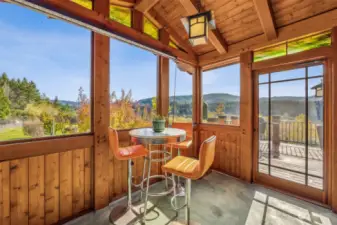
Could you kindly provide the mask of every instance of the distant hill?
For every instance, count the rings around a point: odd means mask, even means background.
[[[225,93],[210,93],[212,94],[208,94],[204,95],[204,101],[208,104],[220,102],[234,102],[239,100],[239,96],[237,96]],[[179,104],[183,104],[187,103],[191,104],[192,102],[192,95],[180,95],[175,97],[175,101]],[[147,99],[142,99],[137,102],[141,104],[142,105],[147,105],[145,104],[151,105],[152,101],[152,98],[145,98]],[[171,104],[174,100],[174,98],[172,95],[170,98],[170,99]]]
[[[58,102],[63,105],[67,105],[71,107],[76,108],[79,106],[79,103],[74,101],[63,100],[59,100]]]
[[[293,118],[301,114],[305,113],[305,97],[297,97],[279,96],[271,98],[271,109],[273,115],[287,115]],[[216,111],[217,106],[219,102],[225,102],[225,114],[239,114],[240,106],[240,97],[226,93],[211,93],[203,96],[205,102],[207,103],[208,111]],[[184,110],[178,110],[178,115],[180,114],[187,115],[191,114],[190,110],[192,109],[192,95],[185,95],[181,96],[177,96],[175,97],[177,105],[180,105],[179,108],[184,108]],[[309,119],[315,121],[316,115],[316,106],[315,101],[317,100],[313,97],[309,97]],[[264,98],[260,98],[260,114],[267,116],[268,114],[268,98],[262,97]],[[142,105],[151,105],[152,101],[152,98],[147,98],[137,101]],[[170,99],[171,106],[172,106],[175,98],[171,96]]]

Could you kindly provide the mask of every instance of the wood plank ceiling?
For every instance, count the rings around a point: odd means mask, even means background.
[[[190,46],[188,42],[188,36],[180,20],[183,17],[189,16],[196,9],[191,8],[191,1],[197,9],[197,0],[158,0],[154,1],[142,0],[135,0],[138,6],[146,7],[145,13],[152,21],[155,20],[160,26],[160,28],[164,27],[168,32],[172,34],[173,39],[177,39],[179,45],[187,51],[194,51],[198,56],[215,52],[222,54],[226,54],[228,46],[235,45],[255,37],[265,34],[266,40],[272,40],[277,38],[277,29],[281,28],[312,17],[337,9],[337,0],[202,0],[201,10],[213,10],[217,28],[214,35],[215,41],[210,40],[208,44],[194,47]],[[120,1],[134,1],[132,0],[117,0]]]

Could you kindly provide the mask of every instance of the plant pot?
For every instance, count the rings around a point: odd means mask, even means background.
[[[164,120],[153,120],[152,123],[152,125],[154,132],[163,132],[165,129],[165,125],[166,121]]]
[[[208,117],[207,122],[214,123],[218,122],[218,118],[209,118]]]
[[[227,117],[226,115],[219,115],[218,118],[219,118],[219,122],[222,123],[226,123]]]

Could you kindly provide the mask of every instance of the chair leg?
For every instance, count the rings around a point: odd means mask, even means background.
[[[177,176],[177,187],[181,187],[180,178],[181,177]],[[178,148],[177,151],[177,155],[180,156],[181,154],[180,148]]]
[[[185,214],[186,224],[189,225],[190,225],[190,212],[191,196],[191,179],[186,179],[186,187],[185,202],[186,206],[185,210]]]
[[[166,188],[168,191],[168,180],[167,175],[168,177],[167,172],[163,173],[165,174],[165,182]],[[164,166],[167,162],[165,152],[163,158],[164,156]],[[164,151],[166,151],[166,147],[164,147]]]
[[[151,175],[151,154],[149,154],[148,165],[147,178],[146,182],[147,181],[145,194],[144,207],[144,211],[141,223],[144,224],[146,220],[147,207],[148,199],[148,195],[150,183],[150,179],[149,179]]]
[[[144,157],[143,170],[142,178],[141,187],[141,202],[143,199],[143,194],[144,186],[144,182],[146,170],[146,163],[148,159],[149,158]]]
[[[127,196],[128,200],[128,208],[131,208],[132,206],[132,161],[130,158],[128,161],[128,198]]]

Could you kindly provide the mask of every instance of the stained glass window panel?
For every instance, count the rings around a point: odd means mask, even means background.
[[[159,34],[158,29],[150,20],[145,17],[144,18],[144,33],[148,35],[157,40],[159,39]]]
[[[331,33],[329,32],[325,32],[327,33],[324,33],[308,37],[302,39],[289,42],[288,43],[288,54],[292,54],[308,50],[325,46],[330,46],[331,44]]]
[[[169,42],[169,46],[173,48],[178,49],[177,43],[176,45],[175,42],[174,43],[171,39]]]
[[[286,44],[283,44],[279,45],[271,47],[254,52],[254,62],[256,62],[261,61],[278,57],[287,55],[286,54]]]
[[[110,19],[120,23],[128,27],[131,27],[131,11],[129,8],[112,5],[110,7]]]
[[[71,1],[80,5],[88,9],[92,10],[92,0],[71,0]]]

